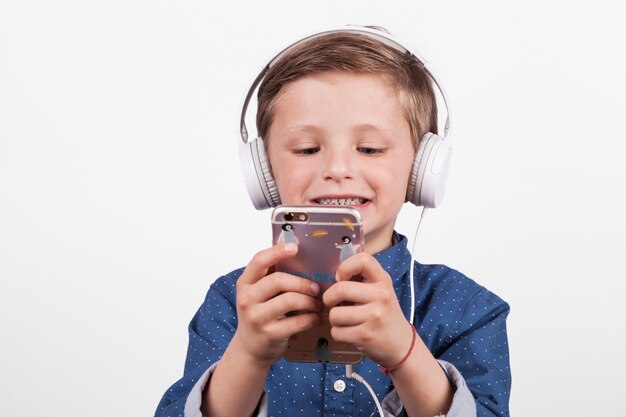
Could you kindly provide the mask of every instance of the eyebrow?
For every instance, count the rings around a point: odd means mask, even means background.
[[[323,132],[324,129],[316,125],[304,124],[306,125],[300,125],[293,127],[289,127],[285,129],[285,133],[289,134],[308,133],[316,133]],[[386,134],[392,130],[390,128],[386,129],[374,124],[366,123],[355,126],[352,130],[357,133],[363,133],[374,132]]]
[[[294,127],[289,127],[285,128],[284,132],[288,134],[309,133],[317,133],[322,131],[323,129],[322,130],[319,126],[313,125],[298,125]]]
[[[384,129],[377,125],[366,123],[367,124],[363,124],[356,126],[354,130],[359,133],[365,133],[373,131],[373,132],[384,133],[389,133],[391,129],[390,128]]]

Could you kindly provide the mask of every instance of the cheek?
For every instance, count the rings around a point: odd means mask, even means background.
[[[273,171],[274,177],[278,191],[284,204],[294,204],[299,202],[297,201],[293,201],[292,199],[301,197],[310,181],[310,172],[302,168],[302,166],[294,166],[287,164],[281,164],[279,169],[274,169]]]
[[[374,171],[377,175],[372,176],[372,180],[377,184],[379,188],[389,194],[396,195],[396,194],[404,196],[407,188],[413,161],[402,157],[402,160],[394,164],[389,164]]]

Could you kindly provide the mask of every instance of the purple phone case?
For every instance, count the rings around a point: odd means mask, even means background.
[[[355,208],[335,206],[279,206],[272,211],[273,244],[291,241],[297,243],[299,247],[297,255],[275,265],[274,271],[285,272],[317,282],[320,286],[319,298],[335,282],[334,277],[338,265],[350,256],[363,250],[362,223],[360,213]],[[324,311],[322,322],[309,330],[292,336],[284,356],[289,361],[304,362],[357,363],[363,359],[363,354],[352,344],[338,342],[332,339],[328,319],[328,311]],[[306,216],[305,220],[300,218]]]

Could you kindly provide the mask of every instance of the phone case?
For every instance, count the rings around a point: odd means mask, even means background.
[[[272,211],[273,243],[294,242],[300,247],[296,256],[276,264],[274,270],[288,273],[317,282],[320,286],[319,298],[335,282],[334,275],[339,264],[350,256],[363,250],[362,220],[359,211],[351,207],[323,206],[279,206]],[[289,340],[287,350],[284,356],[287,360],[301,362],[358,363],[363,359],[363,354],[352,344],[337,342],[331,338],[328,311],[323,311],[321,323],[306,331],[292,336]]]

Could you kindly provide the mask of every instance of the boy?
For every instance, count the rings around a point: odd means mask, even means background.
[[[318,324],[323,309],[328,309],[333,339],[355,344],[368,358],[354,366],[382,399],[386,415],[430,416],[508,415],[510,376],[505,321],[509,308],[504,301],[455,270],[439,265],[412,265],[405,238],[394,231],[395,220],[406,199],[417,149],[426,131],[437,133],[437,110],[431,79],[417,58],[387,45],[367,31],[338,30],[297,43],[273,62],[259,87],[257,125],[280,201],[285,204],[327,205],[342,204],[357,207],[363,218],[366,250],[343,261],[337,272],[337,281],[318,301],[318,284],[290,274],[269,272],[276,262],[295,255],[298,249],[295,243],[282,243],[257,253],[247,266],[216,280],[189,327],[190,339],[184,376],[166,392],[155,415],[164,416],[368,416],[377,411],[368,391],[345,376],[345,365],[294,363],[281,359],[290,336]],[[415,328],[407,318],[411,296],[408,281],[410,267],[415,268]],[[361,282],[349,281],[355,274],[364,277]],[[286,314],[295,310],[303,312],[295,316]]]

